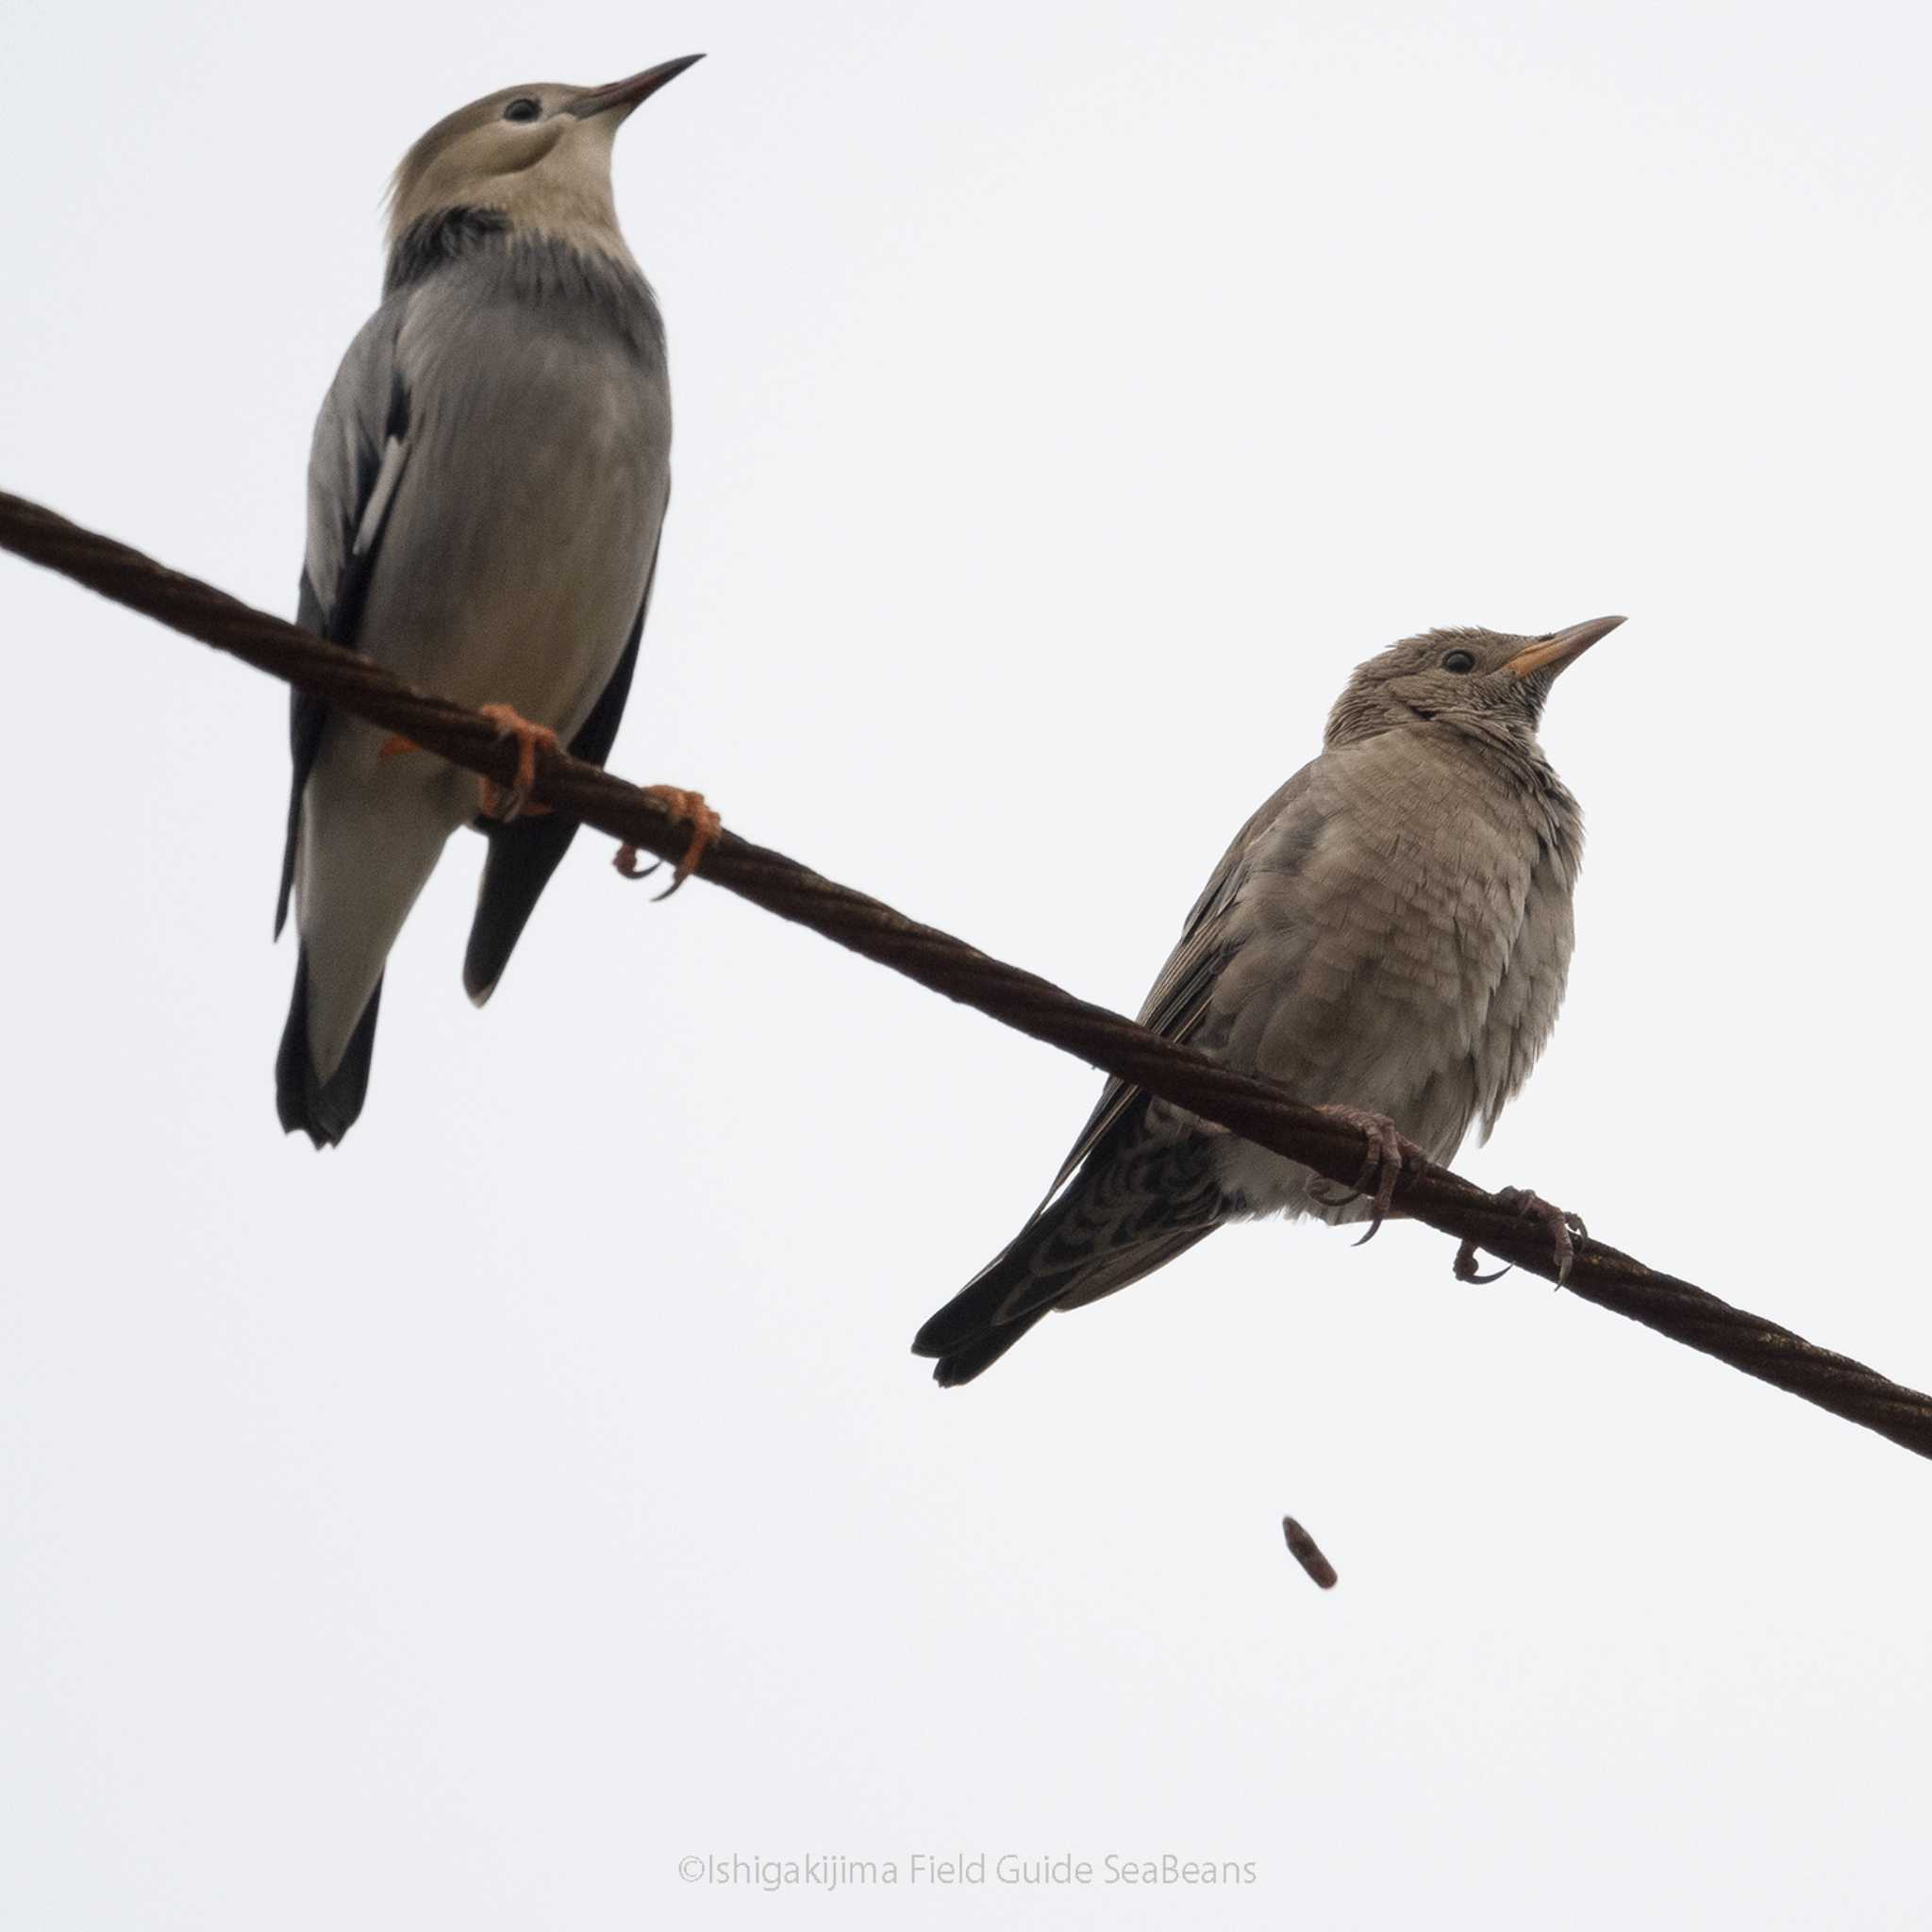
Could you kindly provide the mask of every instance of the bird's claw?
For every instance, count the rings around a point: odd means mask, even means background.
[[[626,879],[635,880],[649,876],[661,868],[665,861],[658,859],[646,866],[640,863],[639,847],[627,842],[621,844],[612,861],[615,868]]]
[[[1488,1285],[1500,1279],[1510,1271],[1513,1264],[1506,1263],[1501,1267],[1487,1274],[1478,1272],[1477,1259],[1477,1245],[1474,1239],[1465,1239],[1458,1247],[1453,1266],[1455,1276],[1460,1282],[1473,1285]]]
[[[1580,1216],[1556,1207],[1529,1190],[1507,1188],[1497,1191],[1496,1200],[1524,1217],[1539,1221],[1551,1234],[1557,1268],[1557,1287],[1564,1286],[1573,1268],[1578,1244],[1588,1241],[1587,1226]],[[1502,1278],[1513,1263],[1486,1274],[1477,1272],[1477,1241],[1473,1238],[1465,1238],[1459,1245],[1452,1269],[1457,1281],[1479,1286]]]
[[[661,802],[675,821],[691,824],[691,840],[675,867],[672,883],[655,897],[659,901],[673,895],[697,868],[707,851],[722,830],[722,819],[700,793],[662,785],[642,788],[646,793]],[[612,859],[616,870],[627,879],[644,878],[660,868],[664,861],[660,859],[648,866],[640,865],[638,846],[625,842]]]
[[[508,704],[491,704],[480,707],[480,713],[497,725],[499,737],[514,737],[518,747],[517,767],[512,784],[507,791],[489,778],[479,780],[482,814],[507,824],[528,812],[533,816],[548,812],[549,807],[531,804],[529,794],[535,784],[538,749],[560,756],[564,750],[554,731],[527,721]]]
[[[1366,1133],[1370,1142],[1364,1164],[1353,1186],[1336,1200],[1325,1200],[1319,1194],[1313,1196],[1321,1206],[1333,1207],[1368,1192],[1374,1180],[1373,1204],[1369,1227],[1354,1245],[1360,1246],[1375,1236],[1391,1210],[1395,1186],[1409,1161],[1422,1162],[1425,1158],[1421,1147],[1402,1135],[1390,1117],[1343,1105],[1324,1105],[1316,1110]]]

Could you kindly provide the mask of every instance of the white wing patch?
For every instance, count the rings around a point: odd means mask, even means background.
[[[375,480],[354,539],[352,555],[358,557],[367,555],[377,539],[405,466],[409,447],[408,438],[391,437],[387,441]]]

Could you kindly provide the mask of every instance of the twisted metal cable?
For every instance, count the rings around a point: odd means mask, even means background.
[[[931,989],[1308,1167],[1346,1188],[1362,1173],[1369,1144],[1364,1133],[1297,1101],[1274,1084],[1235,1071],[857,891],[726,831],[705,853],[700,876]],[[371,661],[19,497],[0,491],[0,545],[507,787],[515,778],[516,750],[490,720],[458,705],[415,691]],[[1931,1457],[1932,1399],[1680,1279],[1656,1272],[1593,1238],[1578,1243],[1568,1291]],[[1549,1234],[1514,1206],[1445,1169],[1430,1164],[1406,1169],[1395,1190],[1396,1210],[1548,1280],[1557,1275]],[[685,853],[691,832],[665,803],[620,778],[565,755],[541,755],[532,797],[619,840],[675,861]]]

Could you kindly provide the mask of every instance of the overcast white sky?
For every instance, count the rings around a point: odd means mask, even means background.
[[[1312,1227],[1230,1230],[1129,1294],[1045,1325],[979,1384],[941,1395],[906,1344],[1031,1207],[1093,1096],[1090,1072],[698,884],[655,908],[582,839],[484,1015],[458,982],[479,845],[457,842],[392,958],[368,1114],[334,1156],[278,1133],[270,1077],[293,956],[268,943],[287,781],[282,688],[8,558],[0,560],[10,716],[0,1381],[0,1921],[41,1932],[687,1926],[1924,1926],[1931,1916],[1932,1471],[1899,1449],[1528,1279],[1457,1287],[1445,1240],[1398,1225],[1364,1252]],[[1095,997],[1133,1008],[1232,827],[1308,755],[1347,669],[1394,637],[1441,622],[1540,631],[1611,609],[1632,621],[1558,688],[1545,741],[1591,818],[1576,972],[1552,1052],[1471,1174],[1540,1187],[1616,1243],[1919,1386],[1932,1380],[1923,1167],[1928,28],[1901,5],[830,4],[135,8],[17,8],[3,30],[0,481],[279,611],[292,610],[311,416],[379,281],[378,195],[402,147],[449,108],[522,78],[597,80],[708,49],[622,136],[617,196],[672,331],[677,481],[643,672],[613,763],[637,778],[703,786],[734,826]],[[892,1888],[688,1883],[682,1858],[896,1860]],[[1084,1857],[1086,1885],[912,1887],[917,1854]],[[1108,1884],[1108,1857],[1248,1862],[1231,1890]],[[1283,1510],[1307,1521],[1343,1575],[1321,1595],[1280,1547]]]

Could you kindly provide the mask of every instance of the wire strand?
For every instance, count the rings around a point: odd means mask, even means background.
[[[904,975],[1347,1186],[1363,1171],[1369,1137],[1269,1084],[1174,1041],[726,830],[706,852],[699,876]],[[504,786],[514,780],[517,749],[481,714],[412,689],[375,664],[23,498],[0,491],[0,545]],[[1922,1456],[1932,1457],[1932,1398],[1591,1238],[1580,1242],[1565,1284],[1570,1292],[1872,1430]],[[1547,1232],[1516,1206],[1432,1163],[1406,1169],[1394,1191],[1397,1211],[1552,1281],[1557,1267]],[[625,842],[675,861],[686,852],[691,831],[663,801],[599,768],[547,751],[540,756],[532,797]]]

